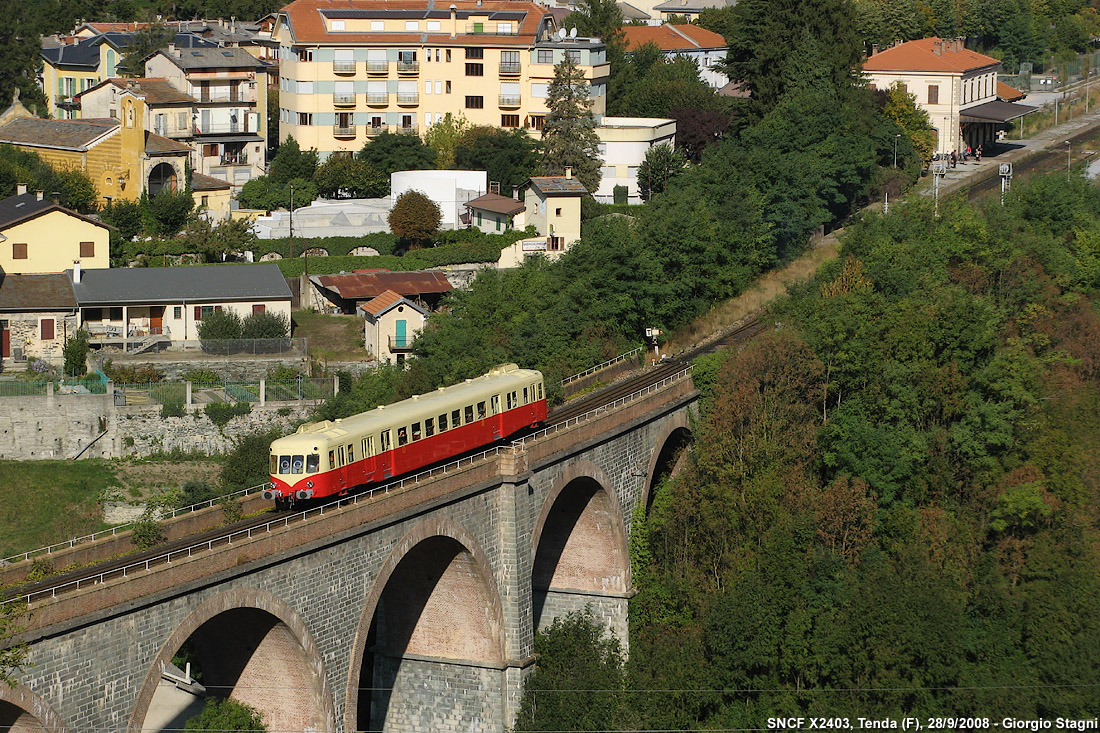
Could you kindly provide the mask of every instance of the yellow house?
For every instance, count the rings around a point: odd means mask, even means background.
[[[7,274],[58,273],[70,268],[78,261],[84,268],[109,268],[109,226],[60,206],[41,192],[27,193],[25,185],[19,184],[17,195],[0,201],[0,271]]]
[[[196,210],[211,220],[216,221],[231,218],[232,187],[228,182],[196,172],[192,173],[191,186]]]
[[[576,62],[591,85],[592,111],[598,116],[605,112],[608,69],[605,46],[599,39],[573,38],[554,30],[553,17],[546,8],[524,0],[461,0],[437,5],[423,0],[351,0],[338,4],[323,0],[297,0],[280,11],[271,37],[279,43],[280,81],[280,140],[291,135],[303,149],[316,148],[323,159],[334,152],[357,151],[373,136],[385,130],[421,134],[450,113],[461,112],[472,124],[525,129],[537,136],[547,112],[546,99],[555,66],[568,55]]]
[[[122,100],[118,119],[81,120],[77,121],[40,119],[31,117],[16,117],[0,127],[0,141],[35,153],[56,169],[77,169],[88,175],[97,190],[101,205],[114,200],[137,200],[145,189],[152,195],[163,189],[177,190],[183,183],[190,146],[144,130],[145,105],[141,98],[131,96]]]
[[[519,230],[532,225],[541,237],[521,240],[503,250],[498,263],[498,267],[515,267],[522,263],[523,257],[542,254],[551,259],[559,258],[580,237],[581,221],[581,199],[588,191],[577,179],[573,178],[571,168],[566,167],[564,176],[533,177],[524,183],[517,192],[524,204],[524,210],[513,216],[513,227]]]
[[[378,362],[395,362],[401,365],[411,352],[412,344],[416,336],[422,329],[428,314],[427,310],[391,290],[388,290],[358,307],[365,320],[364,343],[367,350],[374,355]]]
[[[41,49],[40,54],[43,60],[42,87],[47,99],[49,116],[60,119],[74,119],[79,117],[79,102],[74,99],[80,93],[117,74],[117,66],[122,57],[119,34],[103,34],[80,40],[73,44]]]

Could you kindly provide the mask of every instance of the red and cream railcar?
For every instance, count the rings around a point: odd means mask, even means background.
[[[356,486],[379,482],[493,442],[542,422],[548,415],[541,372],[519,368],[515,363],[494,367],[487,375],[342,419],[304,424],[293,434],[273,441],[270,450],[271,484],[262,494],[282,505],[306,499],[339,495]]]

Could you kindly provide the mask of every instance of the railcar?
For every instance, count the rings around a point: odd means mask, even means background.
[[[275,440],[270,447],[270,484],[262,496],[282,507],[298,501],[344,494],[354,487],[380,482],[508,437],[525,428],[536,426],[546,419],[547,408],[542,374],[538,370],[521,369],[513,363],[494,367],[488,374],[454,385],[342,419],[302,424],[295,433]]]

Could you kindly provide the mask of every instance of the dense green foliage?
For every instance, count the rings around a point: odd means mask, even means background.
[[[250,414],[252,410],[251,402],[238,402],[236,403],[210,403],[205,406],[204,411],[205,414],[217,427],[222,428],[231,420],[236,417]]]
[[[548,110],[542,131],[542,143],[544,150],[540,174],[548,176],[563,176],[566,167],[572,168],[573,174],[591,193],[596,191],[601,180],[599,142],[595,129],[595,119],[591,109],[590,88],[583,71],[567,56],[555,66],[554,77],[548,88],[546,103]]]
[[[388,194],[390,189],[390,177],[395,171],[433,169],[436,163],[436,151],[430,147],[416,134],[396,133],[384,131],[369,141],[356,155],[357,159],[368,164],[384,179],[385,187],[384,195]]]
[[[15,195],[17,183],[27,184],[29,192],[42,191],[47,198],[57,192],[60,204],[83,213],[94,209],[97,196],[95,187],[85,173],[77,170],[56,170],[34,153],[22,150],[7,144],[0,144],[0,199]]]
[[[260,712],[249,706],[232,699],[209,697],[206,702],[201,713],[187,721],[184,730],[190,731],[217,731],[224,733],[232,731],[266,731]]]
[[[651,147],[647,150],[643,161],[638,170],[637,176],[639,192],[642,199],[648,201],[654,195],[662,192],[667,188],[671,180],[683,170],[686,164],[683,154],[676,148],[666,142]]]
[[[535,174],[539,163],[539,144],[521,129],[507,130],[483,126],[479,126],[469,130],[460,136],[453,150],[454,165],[463,170],[486,170],[488,181],[500,183],[500,194],[508,196],[531,176]]]
[[[438,204],[421,192],[409,189],[397,197],[386,219],[391,231],[404,244],[416,250],[422,247],[438,232],[442,218],[442,214]]]
[[[371,164],[349,155],[332,155],[314,171],[313,180],[320,196],[331,199],[358,198],[376,198],[384,196],[388,190],[388,180],[377,171]]]
[[[84,376],[87,372],[87,358],[89,350],[89,333],[81,327],[67,339],[63,348],[64,364],[63,368],[65,376]]]
[[[267,481],[269,477],[269,450],[271,442],[281,436],[282,431],[278,428],[273,428],[264,432],[246,434],[235,439],[233,448],[226,454],[220,476],[223,487],[229,491],[251,488]]]

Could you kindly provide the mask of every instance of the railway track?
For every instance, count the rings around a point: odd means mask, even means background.
[[[346,504],[370,499],[375,491],[383,491],[394,484],[401,484],[445,469],[451,462],[443,464],[364,492],[303,511],[270,511],[234,523],[159,545],[153,548],[8,589],[4,598],[21,598],[30,603],[56,597],[77,590],[123,578],[248,538],[254,532],[268,532],[273,525],[286,526],[304,521],[320,512],[337,510]],[[714,341],[694,348],[601,390],[573,401],[551,412],[542,430],[552,430],[653,386],[682,372],[695,357],[750,339],[767,326],[754,319],[728,331]],[[510,441],[503,446],[459,457],[459,463],[486,459],[510,446]],[[514,438],[523,439],[523,433]]]
[[[1013,177],[1054,170],[1064,166],[1066,154],[1063,148],[1052,148],[1044,150],[1013,164]],[[1000,190],[1000,176],[992,175],[969,186],[966,194],[971,201]],[[1084,143],[1095,141],[1100,135],[1100,127],[1093,126],[1066,138],[1074,148]]]

